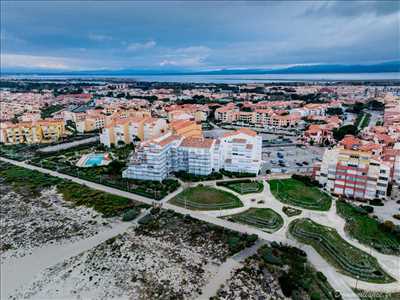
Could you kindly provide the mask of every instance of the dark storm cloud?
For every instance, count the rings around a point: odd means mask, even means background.
[[[190,1],[182,2],[160,1],[140,2],[136,1],[110,2],[106,1],[92,2],[69,1],[63,2],[16,1],[12,2],[1,2],[1,43],[2,65],[6,67],[21,66],[36,68],[67,68],[71,69],[148,67],[153,68],[197,68],[236,67],[259,67],[278,64],[317,63],[359,63],[399,59],[399,13],[398,1],[334,2],[310,1],[301,2],[255,1]]]
[[[384,16],[397,13],[400,11],[400,1],[397,0],[391,1],[378,0],[374,1],[344,1],[339,1],[321,2],[321,4],[310,8],[306,11],[306,15],[332,15],[348,17],[351,16],[358,16],[366,14],[373,14],[377,16]]]

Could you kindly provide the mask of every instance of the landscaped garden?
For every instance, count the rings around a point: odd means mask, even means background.
[[[57,191],[63,195],[64,200],[69,201],[76,205],[82,205],[90,207],[103,214],[104,217],[110,217],[119,215],[135,207],[147,207],[147,205],[141,204],[130,199],[95,190],[79,184],[55,177],[39,172],[11,165],[11,164],[0,162],[0,177],[8,184],[12,185],[18,192],[34,197],[39,196],[42,190],[56,185]]]
[[[122,147],[107,149],[107,151],[113,160],[106,166],[80,167],[75,165],[83,155],[88,154],[106,151],[102,145],[94,144],[96,145],[83,145],[54,153],[48,154],[42,154],[31,160],[31,164],[63,173],[72,176],[80,178],[130,192],[153,199],[160,200],[170,193],[176,190],[179,186],[178,180],[168,179],[161,182],[155,181],[147,181],[122,178],[122,171],[126,164],[129,155],[133,149],[131,145],[126,145]]]
[[[341,272],[351,277],[365,281],[377,283],[388,283],[394,281],[379,265],[376,259],[368,254],[353,246],[341,238],[337,232],[332,228],[318,224],[309,219],[298,219],[291,222],[289,226],[289,233],[301,242],[308,244],[314,247],[316,251],[334,266]]]
[[[286,204],[296,206],[307,209],[314,210],[326,211],[330,209],[332,200],[330,196],[322,192],[315,186],[308,186],[301,181],[293,178],[281,180],[279,179],[269,180],[270,188],[273,195],[280,201]]]
[[[293,247],[280,244],[274,242],[269,245],[262,246],[258,251],[257,257],[262,267],[267,269],[273,276],[278,278],[278,281],[284,295],[292,299],[327,299],[332,300],[337,299],[341,299],[341,295],[331,287],[323,273],[319,272],[308,262],[306,253],[300,249]]]
[[[336,205],[338,214],[346,220],[346,230],[350,236],[356,239],[361,243],[369,246],[384,254],[399,255],[400,253],[400,231],[394,226],[386,226],[385,222],[381,223],[377,220],[369,216],[368,213],[361,208],[344,201],[337,201]]]
[[[252,177],[256,177],[257,175],[258,174],[243,172],[233,172],[222,169],[221,168],[220,173],[223,175],[232,178],[239,178]]]
[[[269,208],[251,208],[244,212],[226,217],[230,221],[251,225],[271,233],[276,231],[280,229],[283,225],[283,220],[281,216],[273,210]]]
[[[244,180],[225,181],[221,182],[217,182],[217,186],[222,186],[232,190],[240,194],[242,194],[259,193],[263,191],[264,186],[262,182],[263,181],[259,181],[247,179],[242,179]]]
[[[228,192],[220,190],[210,187],[200,185],[195,187],[191,187],[186,189],[169,201],[173,204],[183,207],[195,210],[212,210],[229,209],[233,208],[242,207],[243,205],[239,198],[232,194]]]
[[[358,289],[353,289],[353,290],[361,300],[400,300],[400,292],[394,293],[387,293],[376,291],[369,291]]]
[[[222,174],[218,172],[212,172],[211,174],[207,175],[196,175],[188,173],[184,171],[179,171],[174,173],[174,176],[182,180],[182,181],[189,182],[209,181],[210,180],[219,180],[223,178]]]
[[[299,215],[303,212],[301,210],[291,207],[287,206],[283,206],[282,208],[282,212],[286,214],[288,217],[292,217],[298,215]]]

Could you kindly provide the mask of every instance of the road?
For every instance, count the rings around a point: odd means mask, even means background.
[[[99,140],[99,136],[95,136],[89,138],[72,142],[59,144],[58,145],[50,146],[39,149],[39,152],[47,153],[50,152],[54,152],[67,149],[81,145],[95,142]]]
[[[148,198],[102,185],[31,165],[24,162],[19,162],[0,157],[0,160],[25,168],[38,171],[79,183],[98,190],[125,197],[130,199],[148,204],[158,203],[162,203],[163,208],[172,210],[178,213],[191,216],[197,219],[243,233],[256,234],[263,240],[272,242],[273,241],[282,242],[303,249],[307,254],[310,261],[317,269],[325,274],[329,282],[334,289],[340,291],[344,299],[359,299],[350,287],[358,284],[358,288],[373,291],[391,292],[400,291],[400,286],[398,282],[391,284],[375,284],[359,281],[357,282],[353,279],[340,273],[333,267],[326,262],[312,247],[297,243],[296,241],[289,239],[286,234],[286,229],[289,223],[289,219],[286,215],[281,214],[285,222],[283,228],[272,234],[264,232],[255,228],[221,219],[216,217],[219,212],[205,212],[193,211],[170,204],[168,200],[173,197],[182,190],[182,187],[170,195],[158,202]],[[332,207],[329,212],[325,213],[305,210],[302,216],[307,216],[325,225],[328,221],[329,226],[337,228],[340,235],[348,241],[365,251],[366,247],[348,238],[343,230],[329,223],[332,222],[336,224],[339,220]],[[383,268],[399,281],[400,275],[399,262],[398,257],[394,257],[380,254],[368,248],[377,258]],[[269,188],[265,188],[262,196],[268,201],[265,201],[265,207],[270,207],[277,211],[281,212],[282,203],[275,199],[270,192]],[[249,198],[241,196],[242,202],[249,207]],[[341,219],[340,227],[344,227],[344,221]],[[213,184],[211,180],[208,184]]]

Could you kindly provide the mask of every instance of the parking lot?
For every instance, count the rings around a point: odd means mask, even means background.
[[[296,146],[297,141],[297,137],[289,136],[285,136],[277,134],[272,134],[262,133],[261,135],[263,139],[262,157],[263,163],[261,169],[261,174],[265,174],[268,169],[272,173],[308,173],[312,171],[313,164],[317,161],[322,159],[324,148],[313,146],[304,146],[300,147]],[[221,137],[225,133],[230,131],[228,130],[218,128],[204,132],[204,137],[213,138]]]
[[[263,175],[268,169],[273,173],[292,173],[294,172],[307,173],[312,171],[312,167],[314,163],[321,159],[325,149],[318,147],[310,147],[310,146],[301,148],[294,146],[288,147],[263,147],[262,158],[264,162],[261,171]]]

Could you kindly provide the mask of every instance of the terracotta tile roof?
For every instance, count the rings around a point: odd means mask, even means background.
[[[341,140],[340,144],[344,146],[347,149],[351,149],[356,146],[359,146],[361,144],[361,140],[357,138],[352,135],[347,135]]]
[[[201,148],[211,148],[214,142],[214,139],[203,138],[191,137],[187,137],[181,142],[180,146],[182,147]]]
[[[246,139],[242,139],[236,138],[231,141],[234,143],[246,143]]]
[[[194,121],[186,120],[175,120],[177,121],[173,121],[170,123],[172,130],[176,131],[176,130],[196,124]]]
[[[164,146],[172,142],[172,141],[179,140],[181,137],[177,135],[171,135],[157,142],[157,144],[158,144],[163,147]]]
[[[250,129],[246,128],[241,128],[237,130],[237,132],[246,134],[255,137],[253,136],[257,136],[257,133],[254,131]]]

